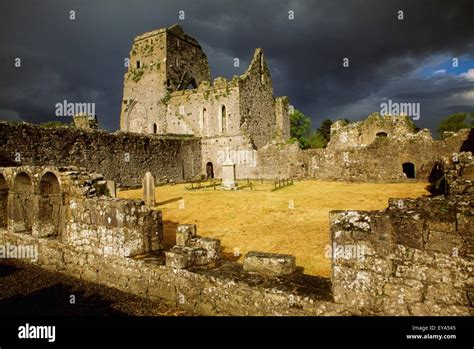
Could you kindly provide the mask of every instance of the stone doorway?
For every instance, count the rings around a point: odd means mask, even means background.
[[[214,176],[213,166],[212,162],[208,162],[206,165],[206,175],[207,179],[211,179],[215,177]]]
[[[402,164],[403,173],[406,175],[406,178],[412,179],[416,178],[415,173],[415,166],[413,163],[407,162]]]

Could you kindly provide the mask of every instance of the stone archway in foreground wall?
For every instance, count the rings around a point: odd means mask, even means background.
[[[6,228],[8,223],[8,213],[7,209],[8,197],[8,186],[5,178],[3,174],[1,172],[0,175],[0,228]]]
[[[16,232],[27,232],[31,233],[33,213],[33,188],[30,176],[24,172],[20,172],[15,177],[11,194],[12,196],[12,229]]]
[[[415,166],[413,163],[409,162],[406,162],[402,164],[403,173],[406,175],[406,178],[411,179],[416,179]]]
[[[59,231],[61,216],[61,210],[62,200],[61,187],[57,176],[51,172],[46,172],[41,178],[39,185],[39,195],[40,193],[39,202],[38,221],[39,225],[37,229],[35,226],[35,235],[42,237],[51,236],[59,236]]]

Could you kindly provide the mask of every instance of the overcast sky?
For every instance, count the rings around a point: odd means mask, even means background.
[[[178,23],[203,46],[210,64],[212,77],[223,76],[229,78],[244,72],[256,47],[262,47],[269,64],[276,96],[287,95],[292,105],[312,118],[314,129],[325,118],[359,120],[378,110],[383,101],[420,103],[421,115],[416,125],[434,130],[442,117],[455,112],[474,111],[474,0],[447,1],[427,0],[346,0],[302,1],[249,0],[229,1],[85,0],[80,1],[66,0],[16,0],[0,2],[0,119],[22,120],[37,123],[49,120],[70,121],[66,117],[55,117],[55,104],[62,101],[95,103],[101,127],[113,131],[118,129],[125,59],[128,55],[133,38],[141,33]],[[240,58],[240,68],[233,67],[234,58]],[[179,10],[184,10],[185,20],[178,20]],[[70,20],[70,10],[75,10],[76,20]],[[16,57],[21,58],[21,67],[15,67]],[[343,67],[343,60],[349,57],[349,67]],[[459,67],[453,67],[453,58],[459,59]],[[403,11],[403,20],[398,20],[399,10]],[[294,20],[289,19],[289,11],[294,11]]]

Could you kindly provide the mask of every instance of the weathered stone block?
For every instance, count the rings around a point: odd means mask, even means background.
[[[247,253],[244,260],[244,270],[268,275],[284,275],[293,273],[295,270],[295,257],[290,255],[259,252],[252,251]]]
[[[195,255],[193,249],[189,247],[183,246],[175,246],[170,250],[165,252],[166,258],[166,266],[177,269],[182,269],[190,267],[194,264]]]
[[[444,232],[453,233],[456,231],[456,224],[455,222],[437,221],[429,221],[428,224],[428,229],[440,232]]]
[[[220,259],[221,255],[221,244],[220,240],[208,238],[200,237],[198,238],[193,238],[190,242],[194,247],[204,249],[206,253],[204,256],[200,256],[196,255],[196,265],[202,265],[214,262]]]
[[[427,301],[442,304],[462,305],[469,306],[469,300],[465,291],[458,289],[452,287],[454,286],[447,284],[439,284],[435,285],[428,285],[425,297]]]
[[[383,299],[383,304],[382,306],[383,314],[391,316],[408,316],[410,315],[408,311],[407,305],[402,301],[399,299],[387,297]]]
[[[469,309],[469,307],[452,305],[448,306],[443,304],[436,304],[429,302],[425,302],[423,303],[418,303],[409,305],[412,315],[417,316],[429,316],[435,314],[439,316],[467,316],[471,315]]]
[[[106,187],[108,191],[110,197],[114,198],[118,197],[117,196],[116,184],[115,181],[111,181],[109,180],[107,181],[106,182]]]
[[[446,253],[451,255],[458,254],[462,247],[463,241],[461,237],[457,235],[439,231],[430,230],[428,240],[425,247],[427,249]]]
[[[335,302],[357,307],[366,308],[370,308],[378,305],[378,300],[382,294],[383,286],[386,282],[386,277],[367,270],[356,270],[349,268],[333,266],[332,285],[333,293]]]
[[[396,226],[396,232],[394,235],[394,242],[401,245],[405,246],[409,248],[422,249],[425,238],[426,232],[423,221],[405,217],[397,217],[397,219],[393,222]]]
[[[401,304],[407,301],[413,302],[417,302],[421,301],[422,297],[422,293],[423,287],[416,287],[405,285],[396,285],[388,283],[383,286],[383,291],[386,296],[396,299]]]
[[[183,225],[178,225],[176,233],[176,244],[180,246],[184,246],[190,239],[196,236],[196,225],[192,224],[181,224]]]

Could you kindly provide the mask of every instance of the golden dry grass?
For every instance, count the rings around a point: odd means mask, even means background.
[[[304,268],[306,274],[328,277],[330,273],[330,262],[325,256],[325,248],[329,243],[329,226],[328,213],[332,210],[376,210],[385,208],[390,197],[418,197],[428,193],[425,189],[427,183],[394,183],[390,184],[325,182],[313,180],[296,182],[291,186],[271,193],[271,183],[253,182],[257,185],[254,190],[246,189],[239,191],[225,191],[208,189],[191,191],[185,189],[185,185],[168,185],[156,188],[157,208],[163,211],[165,246],[170,248],[175,242],[175,232],[177,224],[192,223],[197,225],[199,235],[221,240],[225,258],[241,261],[244,254],[251,250],[291,254],[296,256],[297,265]],[[141,198],[141,190],[120,191],[118,197],[133,199]],[[236,248],[240,253],[240,258],[233,257]],[[184,200],[184,208],[180,208],[180,200]],[[294,205],[294,209],[289,208],[290,199]]]

